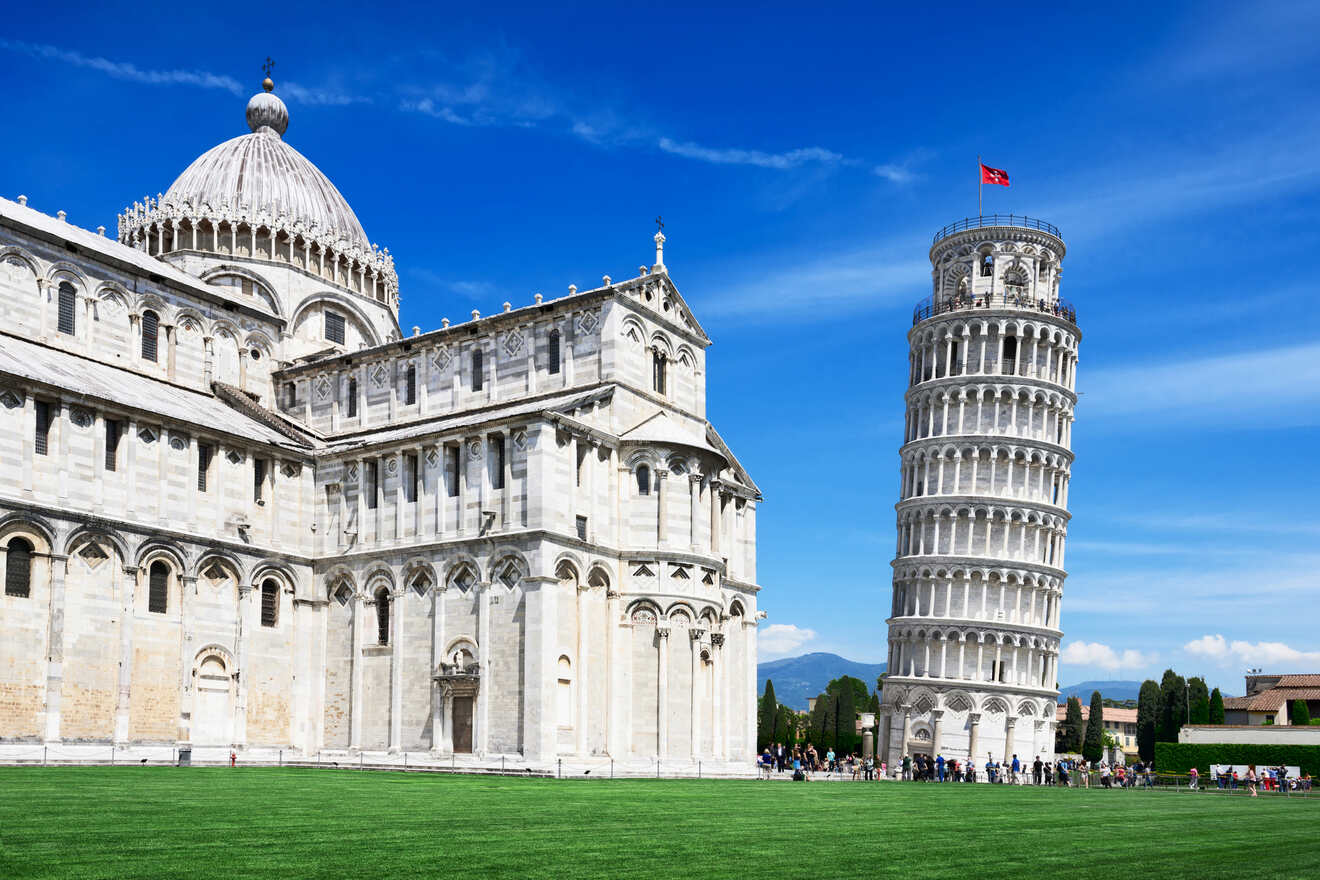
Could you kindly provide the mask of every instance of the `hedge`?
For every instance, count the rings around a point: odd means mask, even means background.
[[[1186,773],[1194,763],[1202,775],[1208,777],[1211,764],[1255,765],[1259,768],[1279,765],[1298,766],[1304,775],[1320,776],[1320,745],[1240,744],[1200,744],[1157,742],[1155,746],[1155,766],[1161,772]]]

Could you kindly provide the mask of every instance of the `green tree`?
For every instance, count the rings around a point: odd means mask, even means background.
[[[757,752],[761,751],[770,745],[774,738],[776,719],[778,711],[778,704],[776,699],[772,680],[767,679],[763,696],[761,697],[758,714],[757,739]]]
[[[1293,725],[1304,726],[1309,726],[1311,721],[1307,705],[1304,700],[1298,699],[1293,701],[1289,717],[1289,723]]]
[[[1080,753],[1082,746],[1082,740],[1085,723],[1083,718],[1080,700],[1077,696],[1067,698],[1067,707],[1064,723],[1060,725],[1056,739],[1056,750],[1065,753]]]
[[[841,755],[860,751],[859,738],[856,733],[856,722],[858,715],[855,689],[845,686],[840,691],[835,704],[835,750]]]
[[[1203,677],[1192,677],[1188,682],[1190,695],[1189,704],[1189,716],[1191,724],[1209,724],[1209,693],[1207,683]]]
[[[1157,731],[1157,741],[1166,742],[1178,742],[1178,733],[1185,721],[1187,709],[1186,703],[1187,685],[1184,679],[1176,674],[1171,668],[1164,672],[1160,685],[1161,696],[1159,721]]]
[[[1161,695],[1159,684],[1152,680],[1146,679],[1140,689],[1137,710],[1137,741],[1139,753],[1142,760],[1148,762],[1154,759]]]
[[[781,704],[777,709],[774,726],[773,742],[791,745],[791,730],[792,726],[790,718],[792,711],[788,707]]]
[[[1213,724],[1223,724],[1225,717],[1223,698],[1219,689],[1215,688],[1211,694],[1209,702],[1209,708],[1208,723]]]
[[[1103,720],[1103,701],[1099,691],[1093,691],[1090,702],[1089,712],[1086,724],[1085,735],[1082,747],[1082,755],[1088,762],[1095,762],[1100,760],[1103,754],[1103,735],[1104,731]]]
[[[821,693],[816,699],[811,713],[806,736],[807,741],[815,746],[818,752],[822,753],[832,744],[833,732],[834,698],[827,693]]]

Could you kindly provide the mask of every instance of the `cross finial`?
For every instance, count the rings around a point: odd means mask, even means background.
[[[662,218],[659,214],[655,220],[657,227],[657,231],[662,233],[664,225],[662,219]]]
[[[268,55],[263,65],[263,72],[268,78],[272,72],[275,65],[275,63]]]

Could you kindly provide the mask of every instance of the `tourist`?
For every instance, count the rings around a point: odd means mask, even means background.
[[[1021,769],[1020,762],[1016,754],[1012,755],[1011,768],[1010,782],[1014,784],[1018,784],[1018,775]]]
[[[938,780],[941,783],[945,781],[945,760],[941,752],[935,759],[936,772]]]
[[[1197,766],[1192,766],[1189,771],[1189,790],[1194,791],[1198,789],[1199,772]]]
[[[974,759],[970,755],[964,770],[964,781],[968,783],[974,783],[976,780],[976,769]]]
[[[1039,755],[1037,755],[1032,765],[1033,771],[1033,784],[1038,786],[1042,784],[1043,765]]]
[[[902,775],[901,777],[903,781],[912,781],[912,761],[911,756],[905,754],[902,759],[901,771]]]
[[[992,784],[995,783],[995,766],[992,756],[988,755],[985,765],[985,769],[987,781]]]
[[[1254,764],[1250,764],[1248,768],[1246,776],[1246,784],[1252,798],[1257,797],[1257,775]]]
[[[759,764],[759,778],[767,780],[771,778],[774,760],[769,747],[766,747],[760,757]]]
[[[1064,787],[1070,787],[1070,782],[1069,768],[1068,766],[1069,762],[1065,761],[1061,761],[1057,763],[1058,784]]]
[[[1287,776],[1287,766],[1281,765],[1276,769],[1278,788],[1286,793],[1288,791]]]
[[[1102,760],[1099,765],[1099,773],[1102,788],[1111,788],[1110,769],[1108,763]]]

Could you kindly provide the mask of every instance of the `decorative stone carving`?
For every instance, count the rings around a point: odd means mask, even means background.
[[[330,393],[331,387],[329,381],[323,376],[316,381],[316,392],[319,399],[324,400],[328,398]]]
[[[467,451],[470,458],[475,461],[479,461],[482,457],[482,444],[480,440],[474,439],[468,442],[467,447]]]
[[[377,363],[371,369],[369,373],[371,379],[377,387],[384,387],[388,374],[386,369],[383,364]]]
[[[394,457],[391,457],[386,460],[385,467],[387,473],[393,475],[397,473],[399,465],[398,464],[398,459]]]
[[[722,647],[725,642],[725,634],[716,632],[711,634],[710,638],[711,640],[711,644],[715,647]]]
[[[520,332],[513,330],[505,333],[504,346],[506,353],[509,357],[515,357],[524,349],[524,339]]]
[[[520,451],[525,450],[527,446],[527,435],[525,431],[519,430],[514,432],[513,437],[514,446]]]
[[[138,434],[139,440],[145,444],[150,444],[156,442],[157,436],[153,430],[149,427],[144,427],[139,430]]]
[[[449,367],[451,360],[451,354],[448,346],[437,348],[432,359],[432,363],[436,370],[443,372]]]
[[[657,622],[656,614],[648,608],[638,608],[632,612],[631,618],[631,622],[635,624],[653,624]]]
[[[236,465],[242,463],[244,460],[244,455],[239,451],[231,448],[227,453],[226,457],[231,463]]]
[[[176,451],[185,451],[188,447],[188,442],[186,438],[178,435],[172,435],[169,442],[171,448]]]
[[[596,327],[598,323],[598,319],[594,310],[584,312],[579,316],[577,324],[579,331],[584,335],[590,335]]]

